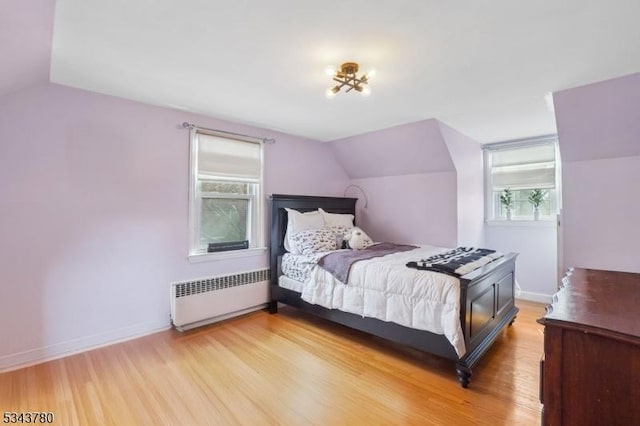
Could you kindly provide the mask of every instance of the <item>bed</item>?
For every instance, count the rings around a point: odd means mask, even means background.
[[[288,219],[287,208],[309,213],[320,208],[331,213],[355,215],[356,198],[327,197],[272,194],[271,200],[270,271],[270,295],[269,312],[277,313],[279,302],[323,318],[395,342],[454,361],[458,379],[463,388],[467,388],[472,374],[472,369],[506,326],[513,324],[518,312],[514,299],[514,277],[516,254],[510,253],[468,274],[456,279],[459,283],[459,322],[465,350],[462,357],[447,336],[390,322],[309,303],[302,299],[300,289],[280,285],[282,273],[281,262],[287,252],[284,242]],[[425,274],[435,274],[428,271],[419,271]]]

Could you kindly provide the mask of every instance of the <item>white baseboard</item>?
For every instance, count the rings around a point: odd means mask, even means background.
[[[169,322],[160,322],[144,323],[118,329],[107,332],[42,347],[0,357],[0,373],[19,369],[83,352],[145,336],[151,334],[169,329],[171,326]]]
[[[520,299],[528,301],[536,302],[541,303],[550,304],[552,300],[552,295],[523,291],[521,291],[519,295],[516,296],[516,299]]]

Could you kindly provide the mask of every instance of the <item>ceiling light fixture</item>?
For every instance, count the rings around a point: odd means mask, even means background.
[[[341,65],[340,70],[337,70],[333,67],[328,67],[326,71],[338,84],[327,89],[326,94],[327,98],[333,98],[343,87],[347,87],[346,92],[353,90],[355,90],[365,96],[367,96],[372,92],[368,86],[370,78],[376,73],[373,70],[359,77],[357,75],[359,67],[357,63],[351,62],[346,62]]]

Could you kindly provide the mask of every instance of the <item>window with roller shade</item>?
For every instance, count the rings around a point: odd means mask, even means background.
[[[247,248],[260,247],[262,206],[260,202],[262,187],[262,142],[251,139],[230,137],[226,134],[193,129],[191,136],[191,194],[190,217],[191,240],[190,255],[205,254],[215,246],[215,252],[230,250],[226,247],[232,247],[236,250],[245,243]]]
[[[545,195],[539,207],[541,220],[551,220],[555,218],[557,211],[558,179],[558,167],[557,138],[540,141],[528,141],[517,143],[497,144],[485,146],[487,201],[487,220],[503,220],[507,218],[506,208],[500,203],[500,196],[505,189],[510,189],[513,195],[512,219],[517,220],[532,220],[534,215],[534,206],[528,201],[532,191],[538,189],[543,191]]]

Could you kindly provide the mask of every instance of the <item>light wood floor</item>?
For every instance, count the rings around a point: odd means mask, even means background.
[[[541,406],[538,401],[538,364],[543,349],[541,327],[534,321],[544,313],[543,305],[519,301],[521,311],[513,327],[507,328],[474,370],[470,388],[464,390],[458,384],[452,363],[286,309],[274,316],[262,311],[182,334],[173,330],[12,372],[0,374],[0,412],[52,411],[57,425],[179,425],[272,424],[295,425],[313,424],[330,425],[353,424],[495,425],[539,425]]]

